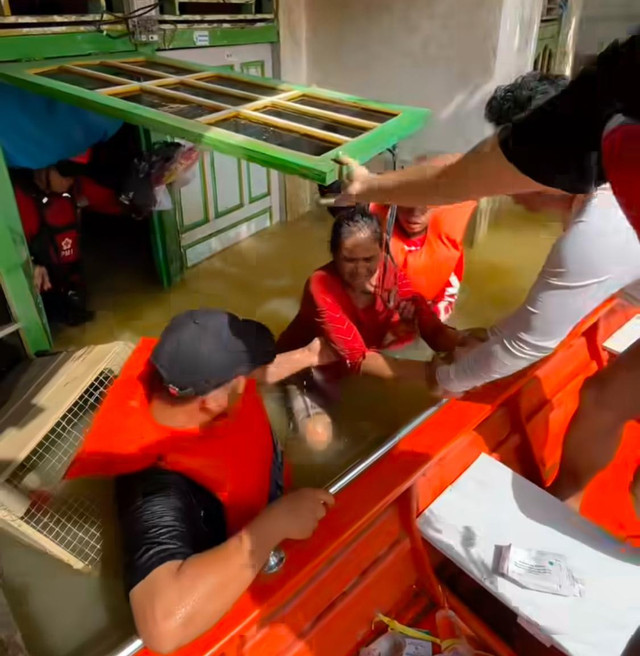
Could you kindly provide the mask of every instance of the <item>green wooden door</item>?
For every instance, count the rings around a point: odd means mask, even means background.
[[[20,324],[20,331],[25,347],[32,355],[50,348],[52,342],[46,317],[40,297],[34,290],[32,266],[13,191],[12,185],[1,148],[0,149],[0,198],[2,198],[2,210],[0,214],[0,281],[14,321]]]
[[[248,237],[280,220],[279,175],[276,171],[220,152],[210,151],[203,153],[200,164],[191,183],[175,194],[176,216],[184,262],[187,267],[192,266],[223,249]],[[263,43],[250,46],[200,49],[197,53],[198,62],[214,66],[218,69],[260,77],[272,77],[272,61],[271,48]],[[193,58],[194,51],[178,52],[177,57]]]

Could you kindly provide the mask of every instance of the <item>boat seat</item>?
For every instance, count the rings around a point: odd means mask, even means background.
[[[568,656],[618,656],[632,652],[624,652],[640,624],[640,551],[616,540],[547,493],[486,454],[481,456],[418,517],[418,526],[423,537],[483,587],[493,594],[516,614],[519,622],[547,646],[553,646]],[[541,550],[564,555],[571,570],[584,586],[583,597],[564,597],[526,589],[495,573],[496,547],[511,544],[517,547]]]

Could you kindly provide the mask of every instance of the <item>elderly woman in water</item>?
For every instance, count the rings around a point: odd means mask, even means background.
[[[323,409],[331,386],[329,382],[348,373],[361,373],[386,378],[402,378],[428,382],[428,363],[391,357],[381,351],[408,345],[419,336],[436,352],[451,352],[462,342],[462,334],[441,322],[428,302],[415,292],[406,276],[384,252],[382,231],[379,220],[364,208],[358,207],[339,215],[333,224],[330,241],[332,261],[314,272],[306,283],[299,312],[278,339],[277,347],[280,352],[293,350],[317,337],[323,337],[337,353],[338,361],[333,365],[312,372],[288,387],[289,402],[300,432],[316,444],[330,439],[329,422]],[[319,426],[321,436],[309,434],[314,433]]]

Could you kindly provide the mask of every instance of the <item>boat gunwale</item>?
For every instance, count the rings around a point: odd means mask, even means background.
[[[273,575],[260,575],[226,615],[208,631],[185,648],[184,654],[212,654],[226,650],[237,635],[245,633],[251,626],[263,626],[276,619],[279,612],[320,569],[329,560],[358,536],[371,521],[419,479],[436,456],[452,443],[452,436],[465,437],[509,399],[516,396],[527,382],[557,354],[570,346],[612,309],[625,301],[615,294],[595,310],[576,327],[551,356],[506,379],[497,381],[460,399],[446,400],[425,411],[388,439],[372,454],[350,468],[328,486],[334,493],[341,492],[336,501],[336,507],[325,518],[312,538],[297,543],[287,542],[287,563],[283,570]],[[104,656],[132,656],[139,653],[148,654],[139,638],[133,637],[124,646]],[[408,465],[404,460],[407,454],[415,456]],[[361,513],[363,497],[368,501],[365,511]],[[418,515],[425,508],[417,508]],[[367,467],[360,467],[367,460]]]

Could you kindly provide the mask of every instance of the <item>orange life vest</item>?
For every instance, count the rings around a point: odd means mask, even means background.
[[[244,394],[228,413],[200,429],[175,429],[158,424],[152,418],[149,407],[149,394],[153,373],[149,359],[157,340],[145,338],[141,340],[107,394],[79,451],[66,474],[67,479],[88,476],[114,476],[138,471],[151,467],[159,467],[183,474],[214,494],[224,504],[229,532],[234,533],[255,517],[268,503],[273,452],[273,441],[269,421],[255,382],[248,379]]]
[[[391,240],[391,253],[397,266],[406,273],[415,291],[429,301],[436,299],[446,287],[454,270],[462,271],[464,234],[477,205],[476,201],[468,201],[459,204],[429,208],[429,222],[424,245],[418,249],[409,249],[407,239],[396,222]],[[388,205],[371,204],[369,209],[385,223],[388,215]]]

